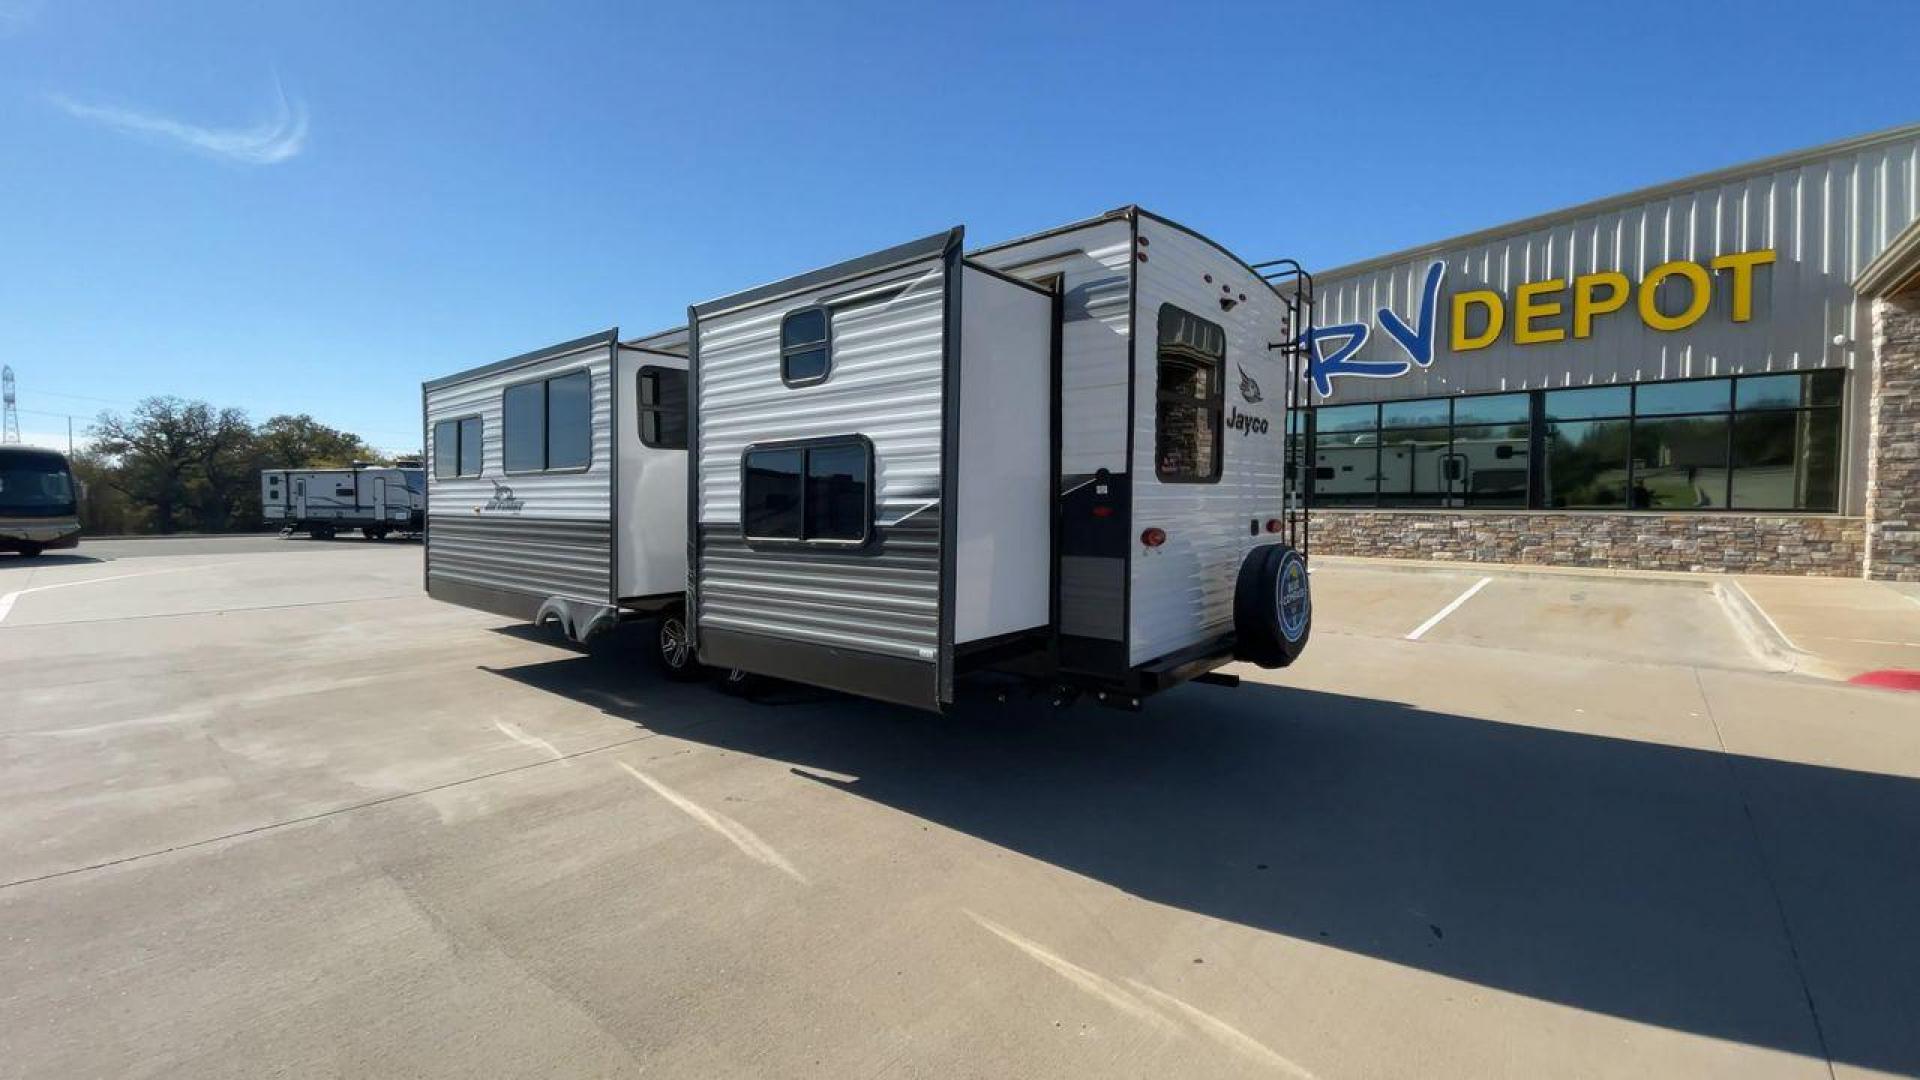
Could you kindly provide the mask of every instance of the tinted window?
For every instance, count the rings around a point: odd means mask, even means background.
[[[1524,424],[1530,420],[1529,395],[1524,393],[1458,398],[1453,401],[1454,412],[1453,423],[1458,424]]]
[[[537,382],[508,387],[503,393],[502,406],[503,468],[509,472],[537,471],[545,467],[545,383]]]
[[[743,460],[743,529],[752,539],[862,543],[868,537],[872,521],[871,448],[864,439],[837,438],[803,445],[748,449]]]
[[[483,425],[480,417],[469,417],[459,421],[459,440],[458,471],[460,476],[479,476],[483,469]]]
[[[591,415],[591,377],[586,371],[579,371],[547,380],[546,423],[547,469],[571,469],[588,467],[591,457],[592,424]]]
[[[845,445],[816,447],[808,451],[806,495],[806,535],[808,539],[859,540],[866,538],[869,499],[867,470],[868,453],[864,445]]]
[[[1169,305],[1161,305],[1158,324],[1156,431],[1156,475],[1164,482],[1212,482],[1219,478],[1222,468],[1224,331],[1217,325]]]
[[[1449,403],[1447,399],[1429,399],[1384,403],[1381,407],[1381,427],[1405,427],[1444,426],[1449,423]]]
[[[1629,440],[1630,422],[1625,419],[1548,424],[1545,439],[1547,460],[1543,483],[1545,504],[1549,508],[1625,509],[1628,499]]]
[[[1448,465],[1450,448],[1449,429],[1445,426],[1424,428],[1387,429],[1381,433],[1379,460],[1381,505],[1394,506],[1440,505],[1443,496],[1453,492],[1452,475],[1455,471]]]
[[[688,444],[687,425],[687,372],[674,369],[648,366],[640,369],[637,397],[641,440],[645,446],[667,449],[686,449]]]
[[[1631,408],[1631,388],[1627,386],[1600,387],[1551,391],[1543,394],[1546,419],[1578,419],[1629,415]]]
[[[1377,424],[1377,406],[1370,404],[1320,408],[1315,411],[1316,430],[1321,433],[1349,431],[1371,431]]]
[[[1820,371],[1803,374],[1786,374],[1744,378],[1738,381],[1736,407],[1742,411],[1760,409],[1793,408],[1839,404],[1843,371]]]
[[[756,538],[800,540],[802,536],[803,506],[802,495],[805,452],[799,449],[748,450],[744,458],[742,504],[742,522],[745,535]]]
[[[1731,503],[1736,509],[1833,511],[1837,505],[1839,449],[1839,413],[1834,408],[1803,411],[1778,411],[1736,415],[1733,422],[1732,446],[1733,468]]]
[[[830,311],[824,307],[808,307],[788,313],[781,322],[781,360],[783,381],[790,385],[805,385],[825,381],[830,371]]]
[[[458,475],[460,467],[459,450],[459,421],[445,420],[434,423],[433,435],[434,475],[438,478],[446,478]]]
[[[1644,416],[1727,411],[1731,406],[1731,384],[1727,379],[1646,384],[1639,386],[1636,391],[1635,410],[1636,415]]]
[[[75,503],[74,490],[68,466],[64,458],[56,454],[12,451],[0,455],[0,510],[29,516],[71,513]]]
[[[1636,420],[1633,435],[1634,470],[1631,503],[1633,509],[1707,509],[1724,507],[1727,496],[1728,416],[1720,415]]]

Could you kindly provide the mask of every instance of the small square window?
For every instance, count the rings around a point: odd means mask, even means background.
[[[831,372],[831,311],[823,306],[814,306],[787,313],[781,324],[781,370],[783,382],[790,386],[805,386],[824,382]]]

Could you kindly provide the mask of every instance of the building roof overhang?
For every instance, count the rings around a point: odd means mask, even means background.
[[[1920,285],[1920,219],[1916,219],[1887,245],[1884,250],[1861,270],[1853,284],[1856,294],[1865,297],[1889,296]]]

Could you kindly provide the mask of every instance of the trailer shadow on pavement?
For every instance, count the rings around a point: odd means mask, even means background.
[[[1056,714],[1042,702],[968,705],[945,717],[804,691],[771,708],[639,674],[647,659],[619,635],[586,654],[496,672],[531,687],[578,700],[673,738],[791,763],[794,774],[1169,906],[1516,994],[1681,1031],[1901,1074],[1920,1074],[1920,783],[1905,778],[1553,730],[1416,709],[1398,702],[1250,684],[1235,690],[1193,685],[1152,700],[1140,715],[1080,707]]]

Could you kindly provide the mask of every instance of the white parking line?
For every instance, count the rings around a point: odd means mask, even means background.
[[[179,567],[135,573],[114,575],[26,588],[0,595],[0,623],[5,620],[18,598],[29,594],[76,586],[96,584],[126,579],[212,568],[221,564]]]
[[[617,762],[618,766],[697,822],[726,839],[751,859],[776,869],[802,884],[808,884],[807,879],[779,852],[745,826],[729,817],[703,807],[625,762]]]
[[[1483,577],[1427,620],[1405,636],[1405,640],[1416,641],[1450,615],[1492,581],[1491,577]]]

